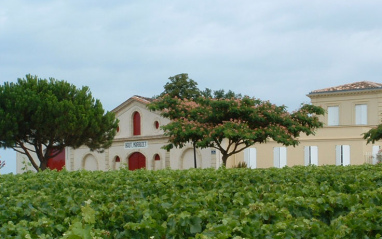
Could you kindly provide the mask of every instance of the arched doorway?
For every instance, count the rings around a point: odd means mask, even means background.
[[[119,156],[115,156],[113,162],[113,169],[116,170],[120,169],[121,163],[120,157]]]
[[[195,168],[194,163],[194,152],[193,148],[189,148],[185,150],[184,150],[182,154],[180,162],[180,167],[178,168],[185,169]],[[202,168],[201,161],[201,156],[199,150],[196,150],[196,154],[197,168]]]
[[[83,167],[85,170],[92,171],[98,170],[98,164],[97,160],[93,155],[89,154],[84,158],[83,165]]]
[[[145,156],[142,153],[136,152],[132,154],[131,154],[128,160],[128,164],[129,170],[135,170],[137,169],[146,168],[146,160]]]
[[[162,169],[161,163],[162,164],[160,155],[159,154],[155,154],[153,157],[153,163],[152,161],[153,169],[154,170]]]

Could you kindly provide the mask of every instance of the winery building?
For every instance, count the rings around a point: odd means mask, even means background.
[[[271,141],[264,144],[256,144],[229,158],[227,162],[227,167],[232,167],[244,161],[252,168],[262,168],[301,165],[325,165],[329,164],[338,165],[350,165],[368,163],[376,163],[375,156],[380,148],[381,143],[367,144],[361,135],[382,122],[382,84],[365,81],[349,84],[312,91],[307,95],[311,100],[311,104],[323,107],[327,113],[319,119],[325,124],[323,128],[317,130],[316,135],[312,136],[301,135],[299,145],[286,147]],[[111,147],[102,153],[93,152],[85,147],[76,149],[66,148],[64,152],[49,161],[48,166],[52,168],[61,169],[64,165],[67,170],[115,170],[125,166],[132,170],[143,168],[150,170],[155,170],[167,168],[176,169],[183,169],[194,168],[194,151],[191,145],[179,149],[175,148],[168,152],[161,147],[167,144],[168,139],[163,133],[159,126],[167,124],[170,120],[160,116],[158,112],[149,111],[146,107],[152,99],[139,96],[133,96],[112,110],[120,121],[117,134]],[[209,149],[196,149],[196,164],[198,168],[217,168],[221,166],[221,156],[219,151]],[[17,153],[17,173],[22,172],[27,160],[23,155]]]

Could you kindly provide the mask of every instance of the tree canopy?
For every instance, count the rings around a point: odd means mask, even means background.
[[[381,124],[376,127],[371,129],[367,132],[363,134],[363,138],[367,140],[367,143],[374,143],[376,141],[380,140],[382,137],[382,124]]]
[[[298,138],[302,132],[307,135],[314,134],[314,130],[323,126],[319,120],[318,115],[324,115],[324,110],[320,107],[306,104],[296,111],[292,113],[288,112],[285,106],[277,106],[268,102],[246,96],[242,97],[231,92],[227,95],[222,92],[218,91],[218,97],[214,98],[201,96],[193,99],[187,99],[175,98],[168,94],[158,98],[154,102],[149,105],[149,109],[161,109],[161,115],[170,119],[170,123],[162,127],[166,135],[169,136],[169,144],[163,147],[168,150],[174,147],[182,147],[189,142],[194,142],[197,147],[204,148],[210,147],[215,148],[221,152],[222,156],[223,164],[226,165],[227,159],[232,155],[240,152],[256,143],[264,143],[270,139],[287,146],[291,145],[295,146],[299,143]]]
[[[56,155],[66,147],[78,148],[82,145],[86,145],[92,150],[102,151],[111,146],[114,137],[118,126],[118,121],[112,112],[105,112],[100,101],[93,98],[88,87],[84,86],[80,89],[73,85],[65,81],[56,80],[55,78],[43,79],[27,74],[25,79],[18,78],[17,83],[10,83],[6,82],[0,86],[0,147],[7,148],[13,148],[14,150],[27,156],[33,166],[37,170],[42,170],[46,169],[48,160]],[[32,153],[35,153],[41,164],[34,161]]]
[[[168,78],[170,81],[166,83],[164,87],[164,91],[159,95],[159,97],[163,96],[167,94],[174,98],[175,97],[183,99],[188,99],[195,98],[199,97],[201,93],[197,86],[198,84],[194,80],[190,79],[186,73],[182,73]]]

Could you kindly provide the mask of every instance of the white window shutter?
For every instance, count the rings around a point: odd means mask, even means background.
[[[280,166],[280,148],[278,147],[274,147],[273,152],[274,150],[274,167],[275,167],[279,168]]]
[[[257,151],[256,148],[250,148],[249,151],[249,162],[248,167],[254,169],[256,168],[257,161],[257,157],[256,155]]]
[[[250,152],[249,154],[249,148],[245,148],[247,149],[244,149],[244,161],[248,166],[249,164],[250,159],[249,161]]]
[[[340,145],[336,145],[335,151],[336,155],[336,165],[341,165],[342,151],[341,153],[342,149],[342,146]]]
[[[350,165],[350,146],[348,145],[342,145],[343,157],[343,164],[344,166],[349,165]]]
[[[373,158],[372,160],[372,164],[376,164],[377,162],[377,155],[380,149],[380,146],[376,145],[372,146],[372,154]]]
[[[280,147],[280,168],[281,168],[287,165],[287,151],[286,147]]]
[[[310,165],[310,146],[305,146],[304,149],[304,165],[306,166]]]
[[[252,168],[252,169],[256,168],[256,152],[257,154],[256,148],[246,148],[244,151],[244,162],[247,164],[248,168]]]
[[[311,164],[313,165],[317,165],[318,167],[318,147],[316,146],[311,146]]]

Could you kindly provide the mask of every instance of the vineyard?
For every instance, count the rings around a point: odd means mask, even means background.
[[[380,238],[382,234],[382,166],[363,165],[359,166],[288,167],[281,169],[218,169],[165,170],[155,171],[142,170],[132,171],[124,170],[105,172],[90,172],[86,171],[66,172],[45,171],[40,173],[27,173],[20,175],[0,175],[0,238],[155,238],[159,239],[180,238],[352,238]]]

